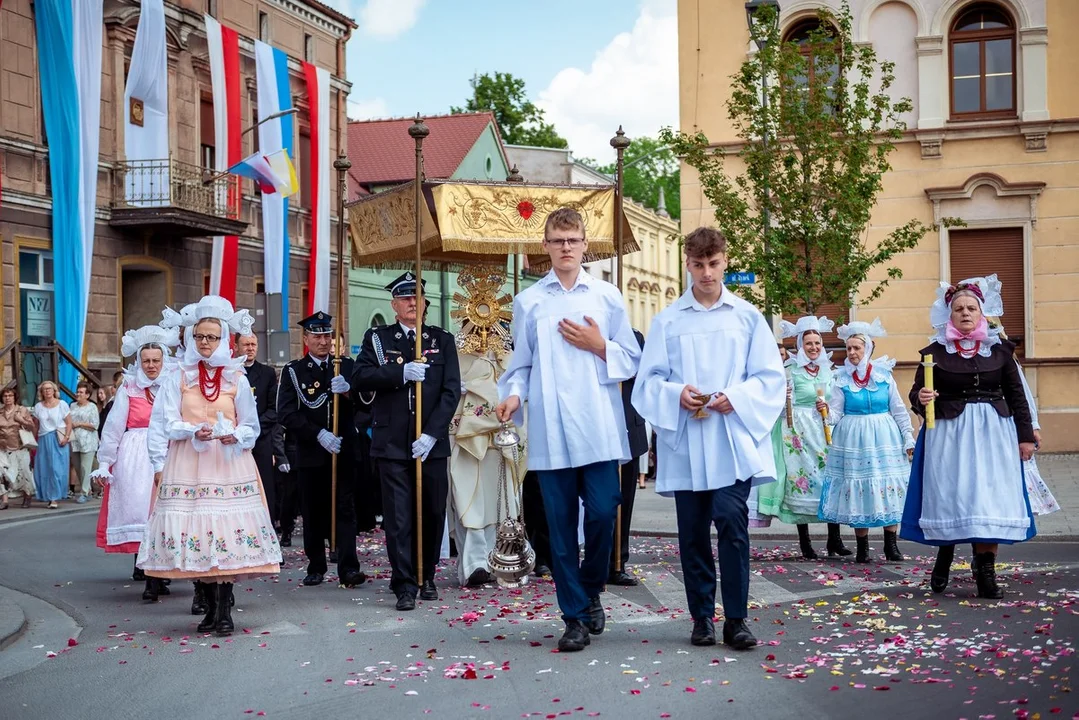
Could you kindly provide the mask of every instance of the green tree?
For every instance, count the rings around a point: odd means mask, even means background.
[[[470,82],[473,93],[463,107],[451,107],[451,113],[492,111],[504,142],[508,144],[558,148],[566,148],[569,143],[555,131],[553,124],[544,121],[544,111],[530,101],[525,92],[525,81],[508,73],[496,72],[492,75],[488,73],[474,75]]]
[[[755,272],[759,285],[738,287],[739,293],[769,314],[812,312],[825,303],[869,302],[879,297],[891,280],[902,277],[902,269],[890,265],[881,281],[869,281],[870,271],[916,245],[931,227],[913,219],[870,244],[866,230],[886,172],[891,168],[888,158],[906,128],[901,116],[913,107],[909,98],[893,101],[888,92],[894,83],[893,62],[879,62],[872,47],[852,41],[850,8],[845,1],[838,15],[821,10],[819,27],[803,43],[781,42],[772,8],[759,10],[753,38],[766,40],[764,47],[744,63],[733,77],[727,108],[740,142],[737,151],[712,147],[705,135],[661,131],[661,139],[699,173],[704,194],[714,207],[716,224],[727,235],[730,270]],[[733,153],[738,170],[726,167]],[[762,77],[768,79],[768,92],[762,92]]]
[[[669,145],[659,139],[649,137],[633,138],[624,155],[624,187],[625,195],[653,210],[658,209],[659,193],[663,188],[666,211],[675,219],[680,218],[680,166],[677,158]],[[614,176],[617,168],[614,163],[596,168],[601,172]]]

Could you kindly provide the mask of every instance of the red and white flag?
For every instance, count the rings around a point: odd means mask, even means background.
[[[308,306],[304,311],[309,315],[319,311],[329,312],[330,284],[330,134],[329,71],[306,62],[302,62],[310,108],[310,187],[302,190],[308,192],[311,199],[312,221],[312,232],[308,284]]]
[[[215,143],[215,171],[221,173],[242,160],[241,131],[241,89],[239,39],[236,31],[223,25],[207,14],[205,20],[209,53],[214,111]],[[213,239],[213,252],[211,264],[210,293],[219,295],[235,303],[238,266],[238,236],[218,236]],[[219,203],[227,203],[239,216],[241,196],[238,182],[230,178],[226,189],[222,188]]]

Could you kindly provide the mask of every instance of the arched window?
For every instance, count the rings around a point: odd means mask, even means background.
[[[380,327],[386,325],[384,317],[379,313],[375,313],[371,319],[370,324],[370,328],[375,328]]]
[[[953,24],[949,38],[951,74],[951,114],[954,119],[975,119],[1016,116],[1015,25],[1009,14],[998,5],[991,3],[976,3],[960,13]]]
[[[810,18],[797,23],[784,34],[784,41],[798,45],[803,56],[807,58],[808,76],[795,79],[800,86],[808,86],[814,79],[818,73],[826,73],[828,80],[827,86],[830,91],[838,74],[838,62],[832,57],[818,59],[816,55],[820,52],[821,43],[824,38],[820,34],[823,29],[825,37],[833,35],[833,29],[829,26],[822,27],[818,18]]]

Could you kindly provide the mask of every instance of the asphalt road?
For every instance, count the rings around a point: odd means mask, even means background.
[[[130,581],[130,556],[106,556],[93,546],[94,514],[88,513],[0,524],[0,582],[27,612],[28,632],[0,654],[0,718],[222,718],[265,717],[506,718],[800,718],[1079,718],[1079,693],[1072,690],[1079,605],[1079,544],[1034,542],[1004,551],[1002,576],[1007,592],[1004,601],[978,601],[966,565],[956,565],[951,589],[936,597],[924,586],[932,561],[923,548],[902,543],[908,562],[862,566],[836,561],[803,562],[789,543],[754,547],[751,625],[762,645],[750,653],[691,646],[675,539],[635,539],[633,560],[643,585],[616,589],[602,596],[609,615],[608,630],[581,654],[554,652],[561,627],[551,582],[536,582],[520,590],[455,588],[452,564],[440,571],[441,602],[421,604],[412,614],[395,612],[380,535],[361,537],[360,552],[367,571],[384,575],[354,590],[300,586],[304,568],[300,548],[288,549],[281,578],[250,582],[237,588],[236,632],[230,639],[196,635],[187,583],[173,583],[173,594],[152,605],[141,601],[141,585]]]

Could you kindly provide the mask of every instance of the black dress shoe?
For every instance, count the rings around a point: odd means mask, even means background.
[[[194,594],[191,606],[191,615],[205,615],[208,611],[208,603],[206,597],[206,586],[199,581],[194,581]]]
[[[580,621],[571,620],[566,623],[566,629],[564,635],[558,640],[558,650],[561,652],[575,652],[580,651],[590,644],[589,632]]]
[[[623,569],[623,571],[612,572],[609,576],[608,580],[608,584],[627,587],[633,586],[637,586],[641,583],[637,578],[627,573]]]
[[[590,616],[590,620],[586,623],[589,634],[600,635],[604,631],[606,618],[604,610],[601,602],[599,596],[590,599],[588,611]]]
[[[137,582],[141,582],[147,580],[143,570],[136,567],[133,571],[132,576],[132,580]]]
[[[150,602],[155,602],[158,600],[159,592],[159,587],[157,581],[153,578],[146,578],[145,583],[145,588],[142,594],[142,600]]]
[[[340,584],[348,588],[353,588],[366,582],[367,578],[366,574],[361,571],[357,571],[353,572],[350,572],[341,577]]]
[[[479,568],[471,573],[466,583],[466,587],[480,587],[493,581],[491,574],[486,570],[482,568]]]
[[[158,591],[160,595],[170,595],[171,592],[168,586],[171,582],[168,580],[159,579],[156,581],[158,586]]]
[[[757,640],[750,631],[746,623],[745,619],[727,619],[724,624],[723,631],[723,635],[724,643],[736,650],[747,650],[757,645]]]
[[[938,548],[936,560],[930,576],[930,587],[934,593],[941,593],[947,588],[950,574],[950,570],[954,557],[955,545],[943,545]]]
[[[291,535],[281,535],[279,542],[280,547],[284,548],[292,546],[292,542]]]
[[[419,594],[420,599],[427,601],[435,601],[439,600],[437,589],[433,580],[423,580]]]
[[[552,572],[549,566],[542,564],[538,564],[534,567],[533,574],[538,577],[548,577],[552,575]]]
[[[324,580],[324,575],[321,573],[317,573],[311,572],[303,579],[302,584],[306,586],[315,586],[321,584]]]
[[[691,643],[696,646],[709,646],[714,645],[717,643],[714,622],[712,618],[702,618],[694,620],[694,624],[691,636]]]
[[[396,608],[399,611],[411,611],[416,609],[416,599],[414,594],[410,592],[403,592],[397,597]]]

